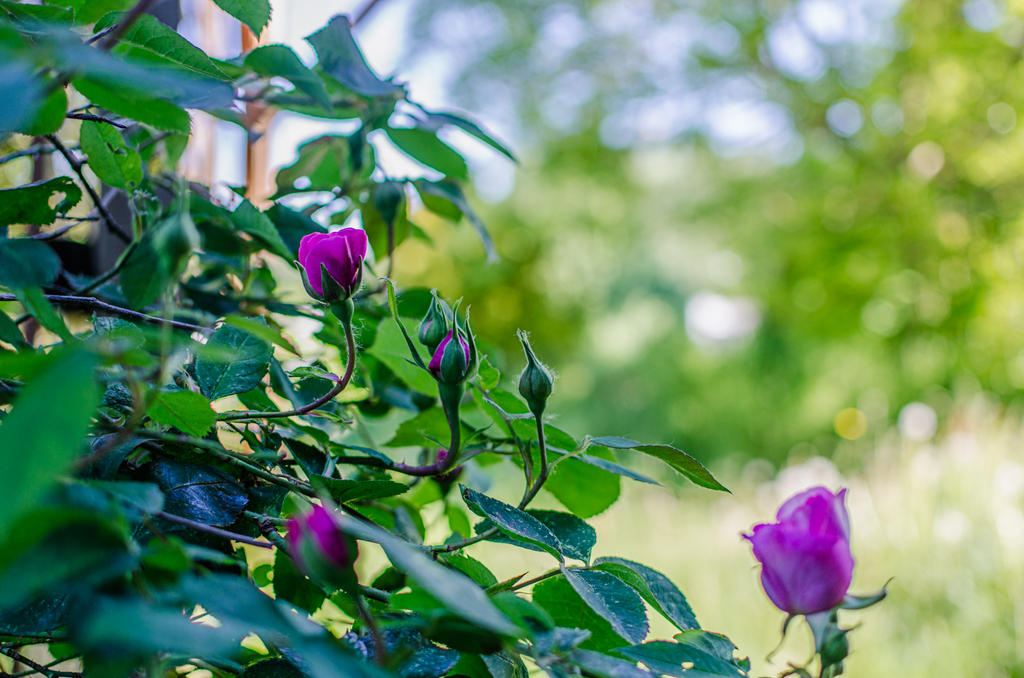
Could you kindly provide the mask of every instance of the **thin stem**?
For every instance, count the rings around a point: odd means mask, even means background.
[[[89,308],[132,320],[167,326],[192,332],[209,333],[212,329],[192,324],[153,316],[114,305],[93,297],[89,297],[65,295],[43,295],[50,301],[63,306],[77,306]],[[14,294],[0,294],[0,302],[17,300]]]
[[[26,657],[21,653],[6,647],[0,647],[0,653],[1,653],[31,668],[49,678],[79,678],[83,673],[59,670],[49,668]]]
[[[54,152],[57,150],[47,146],[41,145],[34,145],[24,149],[0,156],[0,165],[22,157],[32,156],[42,153],[49,153]]]
[[[301,407],[290,410],[279,412],[242,411],[222,413],[216,418],[221,421],[231,421],[247,419],[259,419],[280,418],[304,415],[324,405],[332,400],[343,391],[353,376],[356,358],[356,349],[354,337],[350,321],[344,324],[348,356],[345,373],[338,381],[334,387],[321,397]]]
[[[557,575],[561,573],[561,568],[555,568],[542,574],[530,579],[518,583],[512,587],[512,590],[518,590],[547,579]]]
[[[251,473],[272,483],[310,497],[317,497],[316,492],[306,483],[298,479],[274,474],[252,464],[242,456],[227,449],[216,443],[204,439],[178,435],[156,431],[147,431],[146,435],[152,438],[165,441],[194,446],[209,451],[225,461],[244,468]]]
[[[99,48],[108,51],[115,46],[121,37],[141,15],[147,12],[155,0],[140,0],[116,26],[98,44]]]
[[[102,123],[109,124],[120,129],[125,129],[129,126],[115,121],[108,117],[95,114],[68,112],[65,118],[87,121],[101,122]]]
[[[360,24],[375,8],[381,0],[368,0],[356,13],[350,24],[354,27]]]
[[[356,592],[353,596],[356,604],[360,619],[369,629],[374,642],[374,657],[377,664],[382,667],[387,665],[388,652],[383,636],[361,592]]]
[[[524,508],[537,494],[544,483],[547,479],[550,471],[548,461],[545,437],[543,426],[542,417],[535,417],[536,421],[538,441],[538,447],[540,459],[540,467],[539,472],[535,481],[529,488],[520,503],[519,508]]]
[[[272,549],[273,545],[269,543],[260,541],[256,539],[220,528],[162,511],[153,512],[154,516],[189,527],[193,529],[229,539],[235,541],[248,544],[262,548]]]
[[[84,175],[83,169],[83,162],[75,157],[71,152],[53,133],[45,137],[67,161],[94,203],[97,210],[112,232],[125,243],[129,243],[133,240],[132,236],[117,223],[96,192]]]

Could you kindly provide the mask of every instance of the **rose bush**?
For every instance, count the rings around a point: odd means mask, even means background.
[[[101,677],[152,675],[525,678],[531,667],[554,676],[746,675],[750,667],[726,637],[702,628],[682,591],[658,571],[623,557],[592,557],[598,534],[586,520],[612,507],[623,482],[658,482],[629,467],[639,454],[666,464],[662,473],[717,492],[726,489],[697,459],[671,445],[569,433],[545,417],[554,379],[520,333],[526,365],[518,380],[518,393],[459,308],[426,289],[397,289],[389,276],[363,284],[364,271],[396,273],[396,253],[407,238],[430,239],[409,217],[410,195],[418,195],[423,220],[469,221],[492,259],[493,244],[463,191],[469,170],[460,153],[437,136],[438,130],[459,130],[512,158],[477,122],[409,102],[406,87],[375,74],[362,57],[347,17],[339,16],[307,38],[317,62],[309,67],[284,45],[265,45],[230,60],[216,60],[146,12],[149,1],[24,4],[0,0],[0,143],[18,184],[0,191],[0,435],[0,475],[7,483],[0,509],[0,651],[8,673]],[[347,124],[348,134],[325,134],[301,145],[293,162],[277,171],[275,194],[267,201],[189,183],[177,167],[199,110],[246,131],[265,106]],[[537,552],[550,563],[538,573],[510,573],[473,557],[473,546],[485,541]],[[430,170],[431,179],[394,180],[378,162],[372,140],[386,141]],[[269,20],[266,2],[217,3],[258,34]],[[663,615],[678,631],[671,639],[649,639],[651,614]],[[82,247],[92,252],[90,267],[68,258]],[[818,649],[834,658],[837,631]],[[812,521],[799,511],[786,511],[789,522]],[[298,342],[291,336],[312,323],[317,328]],[[310,298],[293,299],[301,280]],[[551,509],[532,506],[542,492]]]

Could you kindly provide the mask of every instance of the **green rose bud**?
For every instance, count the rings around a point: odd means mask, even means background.
[[[385,180],[374,187],[373,194],[373,203],[386,224],[393,225],[405,201],[405,194],[403,181]]]
[[[542,416],[547,400],[553,389],[553,378],[549,370],[541,363],[537,359],[524,332],[519,331],[518,335],[521,342],[528,362],[520,377],[518,387],[520,393],[527,403],[531,412],[538,418]]]
[[[441,299],[435,293],[428,309],[418,328],[418,339],[429,351],[433,355],[440,344],[448,334],[451,311],[450,307]]]

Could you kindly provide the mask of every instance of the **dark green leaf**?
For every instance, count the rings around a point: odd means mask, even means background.
[[[125,55],[134,60],[174,66],[194,75],[226,80],[228,76],[201,50],[154,16],[142,13],[131,25],[121,38],[114,50],[117,54]],[[115,15],[110,15],[108,20],[97,24],[98,29],[120,19]]]
[[[4,96],[0,98],[0,132],[17,130],[33,124],[34,116],[38,113],[43,102],[44,81],[38,77],[33,66],[25,61],[18,60],[10,52],[0,49],[0,82],[4,83]],[[4,202],[0,198],[0,206]]]
[[[331,109],[330,99],[322,79],[315,73],[304,65],[291,48],[284,45],[275,44],[258,47],[245,56],[245,65],[262,75],[281,77],[290,81],[300,91],[306,94],[327,110]]]
[[[259,385],[267,372],[273,351],[270,344],[248,333],[230,326],[222,326],[216,330],[207,343],[208,347],[222,349],[230,359],[214,360],[203,358],[198,359],[195,366],[196,378],[203,393],[212,401],[229,395],[246,392]]]
[[[448,176],[463,180],[468,179],[468,166],[460,154],[438,138],[434,133],[419,128],[395,128],[389,127],[385,130],[389,139],[402,151],[415,160]]]
[[[664,575],[649,567],[626,559],[607,557],[598,559],[594,564],[595,568],[609,572],[636,589],[645,601],[682,631],[701,628],[685,597],[673,583]]]
[[[0,429],[0,475],[8,484],[0,510],[0,535],[5,533],[14,517],[36,502],[59,474],[63,472],[79,451],[99,399],[99,391],[93,372],[97,359],[95,355],[78,350],[53,355],[48,364],[33,377],[20,392]]]
[[[590,518],[602,512],[612,505],[619,497],[621,484],[618,476],[574,458],[570,458],[559,462],[543,488],[552,494],[571,512],[581,518]]]
[[[216,415],[209,402],[203,395],[190,391],[158,391],[147,408],[146,414],[155,421],[178,429],[187,434],[198,437],[204,436],[216,422]]]
[[[55,280],[60,270],[60,261],[55,252],[45,243],[28,238],[10,239],[0,238],[0,285],[10,288],[31,287],[46,287]]]
[[[571,647],[578,645],[592,650],[605,651],[627,644],[620,634],[616,632],[608,622],[592,610],[575,591],[564,576],[559,575],[536,584],[532,590],[532,601],[546,610],[558,626],[582,631],[567,636],[566,632],[559,634],[563,638],[551,637],[546,639],[547,643],[564,643]],[[536,642],[541,643],[542,639],[538,637]]]
[[[638,643],[646,637],[649,627],[643,602],[634,590],[612,575],[601,571],[570,568],[562,572],[573,589],[594,612],[609,623],[616,633],[633,643]]]
[[[696,484],[712,489],[728,492],[699,461],[682,451],[672,446],[663,444],[644,444],[625,438],[608,436],[595,438],[588,441],[592,444],[614,449],[633,449],[666,462],[674,469],[691,480]]]
[[[76,89],[94,104],[119,115],[149,125],[159,130],[190,134],[191,128],[191,121],[188,113],[175,104],[157,97],[119,89],[97,79],[82,77],[73,80]]]
[[[503,144],[498,141],[478,124],[458,114],[449,112],[434,112],[426,111],[426,117],[425,126],[432,128],[448,125],[457,127],[487,144],[514,162],[518,161],[513,153]]]
[[[654,675],[647,671],[639,668],[634,663],[589,650],[578,649],[572,651],[569,655],[569,660],[583,670],[587,675],[599,678],[654,678]]]
[[[67,110],[67,96],[63,87],[59,87],[50,94],[42,103],[31,122],[16,130],[20,133],[33,136],[41,136],[55,133],[64,123]]]
[[[269,0],[214,0],[217,5],[226,12],[234,17],[250,28],[257,37],[271,20],[271,5]]]
[[[446,216],[444,205],[448,205],[447,212],[456,215],[447,217],[457,221],[463,215],[468,219],[476,231],[484,247],[488,261],[497,261],[497,255],[493,242],[485,226],[469,205],[461,189],[457,184],[448,181],[434,182],[423,180],[418,180],[414,183],[428,209]]]
[[[134,4],[134,0],[51,0],[47,3],[73,9],[76,24],[92,24],[108,13],[127,9]]]
[[[297,252],[302,237],[314,232],[327,232],[327,229],[311,218],[280,203],[275,203],[264,212],[274,223],[281,238],[287,246],[293,258],[297,258]]]
[[[559,511],[539,509],[528,509],[527,512],[547,527],[556,537],[561,545],[561,551],[565,556],[588,562],[590,558],[591,551],[596,544],[597,536],[593,527],[574,515]]]
[[[25,308],[26,312],[35,317],[43,327],[59,336],[66,341],[71,341],[72,335],[64,321],[43,293],[41,289],[37,287],[16,288],[14,292],[17,299]]]
[[[273,221],[265,214],[258,209],[248,200],[243,200],[231,215],[231,221],[235,229],[253,235],[263,242],[271,251],[287,260],[291,260],[293,253],[281,238]]]
[[[65,214],[81,201],[82,191],[70,177],[62,176],[14,188],[0,189],[0,226],[15,224],[47,225],[53,223],[58,214]],[[59,192],[63,197],[54,207],[50,206],[52,196]]]
[[[553,532],[540,520],[520,509],[460,485],[462,496],[471,510],[478,515],[487,518],[503,533],[541,548],[562,561],[562,546]]]
[[[408,491],[408,486],[399,482],[388,480],[365,480],[361,481],[318,476],[312,476],[310,481],[314,488],[327,492],[335,502],[341,504],[350,502],[394,496]]]
[[[326,26],[305,38],[316,51],[321,68],[350,90],[363,96],[372,97],[394,94],[401,90],[400,86],[380,79],[367,64],[352,36],[348,18],[343,15],[335,15]]]
[[[165,494],[165,512],[212,525],[230,525],[237,519],[249,501],[244,489],[225,473],[211,467],[174,461],[158,461],[152,465],[152,477]]]
[[[84,121],[81,126],[80,138],[82,149],[88,157],[89,166],[101,181],[111,186],[128,190],[134,189],[143,178],[141,159],[137,151],[127,145],[117,128],[107,124],[93,121]]]
[[[313,583],[297,569],[292,559],[284,549],[277,549],[274,556],[273,575],[273,586],[275,597],[290,602],[312,614],[321,606],[326,597],[325,592],[318,586]]]
[[[641,663],[657,673],[680,678],[710,678],[718,676],[736,677],[746,675],[736,665],[717,656],[691,645],[666,641],[652,641],[644,644],[617,649],[617,653],[628,658]]]
[[[395,567],[404,572],[421,587],[428,592],[455,614],[485,629],[499,634],[517,636],[519,631],[494,605],[483,591],[470,579],[461,573],[445,567],[434,561],[416,547],[373,525],[361,521],[351,520],[346,525],[347,532],[356,538],[379,543]]]

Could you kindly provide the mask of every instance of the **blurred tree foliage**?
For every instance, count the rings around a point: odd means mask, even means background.
[[[424,258],[421,269],[448,270],[448,293],[481,300],[473,313],[486,335],[510,337],[509,327],[529,325],[561,366],[560,407],[577,423],[668,439],[706,455],[740,454],[774,459],[830,451],[842,436],[869,440],[893,422],[904,404],[922,399],[942,414],[956,395],[984,388],[1010,402],[1024,385],[1021,198],[1024,132],[1016,117],[1022,102],[1024,3],[985,0],[910,2],[807,0],[799,2],[493,2],[434,0],[419,7],[411,50],[431,43],[454,70],[451,94],[528,149],[513,195],[486,215],[505,259],[487,268],[477,250],[438,248],[450,260]]]

